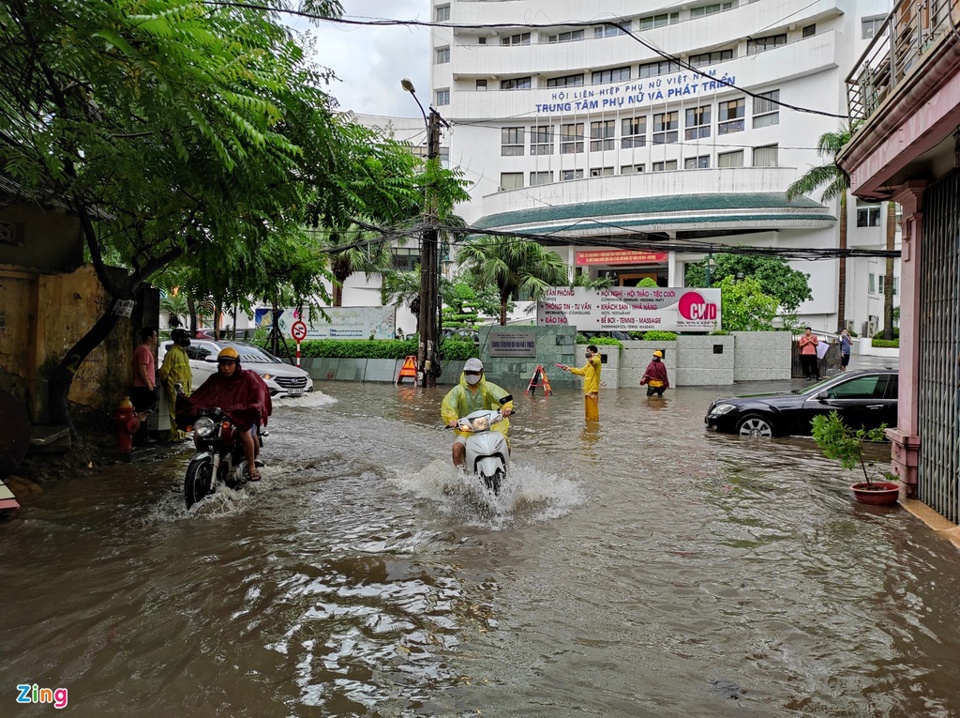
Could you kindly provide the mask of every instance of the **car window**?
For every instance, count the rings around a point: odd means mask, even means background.
[[[827,397],[833,399],[864,399],[883,398],[887,383],[887,375],[867,375],[854,378],[849,381],[838,384],[827,390]]]
[[[886,394],[886,399],[898,399],[898,375],[890,375],[888,380],[888,384]]]
[[[272,357],[258,347],[252,345],[242,344],[232,344],[225,345],[230,346],[236,349],[240,357],[241,363],[279,363]]]
[[[190,346],[186,349],[189,358],[195,360],[203,360],[208,356],[215,352],[215,347],[209,343],[201,342],[192,342]]]

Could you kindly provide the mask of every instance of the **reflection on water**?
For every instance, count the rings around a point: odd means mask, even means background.
[[[5,559],[0,570],[0,692],[11,702],[17,682],[70,689],[70,710],[78,715],[351,716],[955,716],[960,710],[951,670],[958,667],[960,567],[956,552],[901,511],[853,504],[846,487],[852,482],[803,439],[756,440],[703,433],[703,413],[717,391],[673,388],[662,401],[635,389],[602,393],[600,424],[584,424],[579,392],[520,399],[511,430],[512,472],[498,497],[450,466],[451,435],[439,425],[440,389],[324,383],[322,394],[278,401],[265,451],[264,480],[236,492],[224,488],[188,511],[183,508],[182,481],[187,455],[156,464],[129,466],[56,484],[1,527]],[[27,716],[46,708],[17,706]]]

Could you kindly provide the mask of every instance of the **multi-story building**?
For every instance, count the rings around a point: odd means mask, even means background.
[[[840,129],[846,113],[843,78],[890,9],[888,0],[778,0],[670,3],[629,0],[431,0],[435,27],[432,33],[432,103],[452,126],[444,133],[451,163],[461,167],[472,184],[472,200],[457,212],[474,227],[546,235],[573,268],[629,286],[648,276],[667,286],[683,286],[686,266],[734,245],[782,248],[787,252],[837,248],[839,203],[827,207],[810,197],[787,201],[784,190],[811,167],[830,161],[815,152],[820,134]],[[863,257],[846,260],[846,319],[859,332],[882,325],[884,259]],[[801,317],[823,330],[836,330],[840,261],[791,259],[791,265],[809,274],[814,297],[800,307]],[[849,247],[883,249],[887,214],[884,204],[852,201],[848,203]]]

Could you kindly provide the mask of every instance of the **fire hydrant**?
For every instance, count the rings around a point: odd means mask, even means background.
[[[117,408],[114,417],[117,427],[117,438],[119,451],[124,454],[131,454],[133,446],[133,437],[140,428],[140,421],[129,397],[124,396]]]

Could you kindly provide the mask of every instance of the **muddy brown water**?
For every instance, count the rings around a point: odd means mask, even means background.
[[[820,456],[810,439],[750,440],[704,433],[702,418],[710,399],[730,389],[673,389],[662,402],[637,389],[602,393],[600,427],[584,428],[581,399],[574,391],[519,401],[511,432],[514,462],[506,492],[494,501],[449,468],[450,435],[438,425],[440,391],[323,382],[314,396],[278,402],[267,446],[264,480],[240,492],[221,492],[188,512],[183,507],[181,480],[188,455],[57,482],[0,528],[0,716],[50,716],[51,705],[18,705],[18,684],[67,689],[72,716],[605,716],[751,716],[960,716],[960,659],[960,556],[903,510],[862,507],[853,502],[846,487],[853,481]]]

